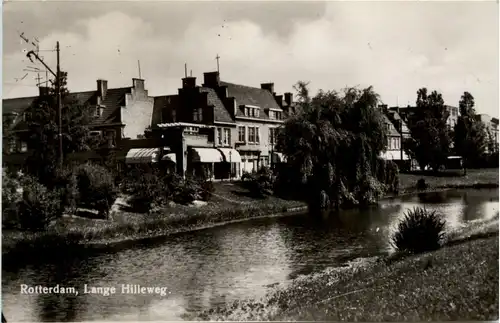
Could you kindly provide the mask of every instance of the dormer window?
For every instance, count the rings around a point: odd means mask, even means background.
[[[245,104],[244,111],[245,116],[249,117],[253,117],[256,118],[260,116],[260,108],[256,106],[246,105]]]

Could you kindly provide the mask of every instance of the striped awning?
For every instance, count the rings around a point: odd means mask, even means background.
[[[133,149],[130,149],[127,153],[125,160],[126,164],[136,164],[153,163],[158,162],[159,150],[159,148],[137,148]]]
[[[238,151],[234,149],[230,148],[218,148],[219,152],[220,150],[221,152],[225,158],[226,163],[227,162],[236,163],[241,163],[242,161],[241,157]]]
[[[162,157],[162,161],[169,161],[175,163],[176,163],[176,154],[174,153],[169,153],[167,154],[166,154]]]
[[[192,148],[193,154],[194,152],[192,161],[195,162],[210,163],[214,163],[223,162],[224,160],[222,153],[218,150],[214,148]]]

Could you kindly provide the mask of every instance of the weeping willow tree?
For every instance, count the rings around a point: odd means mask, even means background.
[[[285,176],[288,182],[285,186],[292,187],[312,206],[326,205],[336,207],[347,205],[365,205],[375,202],[388,188],[381,182],[389,178],[394,182],[394,176],[388,176],[386,163],[379,159],[380,153],[387,148],[387,130],[382,113],[378,107],[379,97],[371,87],[363,90],[349,88],[341,92],[333,91],[321,91],[314,97],[309,96],[308,83],[300,82],[295,87],[298,94],[298,102],[300,113],[286,121],[278,137],[278,146],[287,158],[287,171]],[[397,172],[397,168],[392,169],[392,173]]]

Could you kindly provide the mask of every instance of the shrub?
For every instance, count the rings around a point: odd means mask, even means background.
[[[22,199],[21,186],[17,175],[7,171],[4,167],[2,178],[2,226],[7,228],[16,226],[18,221],[17,216],[17,203]]]
[[[212,197],[214,192],[215,192],[215,188],[212,181],[201,181],[198,183],[199,189],[199,193],[201,200],[205,201],[209,201]]]
[[[419,190],[424,190],[428,188],[428,186],[425,180],[426,179],[421,178],[417,181],[416,188]]]
[[[102,209],[102,205],[107,205],[107,210],[102,210],[106,213],[109,212],[109,209],[114,202],[117,196],[117,189],[115,185],[113,176],[107,169],[102,166],[88,163],[83,165],[78,166],[74,173],[76,176],[80,203],[86,206],[98,209]]]
[[[270,169],[266,167],[261,167],[257,172],[250,174],[244,174],[244,179],[242,178],[243,182],[252,195],[258,197],[262,197],[273,194],[274,185],[276,181],[274,175]]]
[[[397,231],[395,233],[392,238],[392,244],[398,251],[416,253],[435,250],[439,248],[444,237],[444,231],[445,223],[435,211],[428,211],[424,208],[417,207],[405,213],[404,218],[398,225]]]
[[[200,198],[199,193],[199,188],[194,181],[182,179],[171,186],[175,185],[173,193],[173,198],[174,202],[181,204],[187,204],[191,203],[195,200]]]
[[[18,207],[19,223],[22,229],[33,230],[33,231],[45,229],[51,221],[61,216],[59,194],[57,191],[49,190],[35,179],[31,177],[27,177],[22,181],[23,193],[23,198],[17,203]]]
[[[170,195],[169,188],[166,182],[165,182],[156,173],[144,173],[134,180],[129,181],[129,193],[132,193],[131,203],[133,207],[142,212],[148,212],[153,208],[161,206],[168,202]]]
[[[59,195],[61,202],[62,213],[65,211],[72,214],[76,212],[76,210],[80,201],[80,194],[78,184],[78,179],[76,174],[70,167],[62,169],[58,169],[56,172],[56,177],[54,181],[54,187],[59,191]]]

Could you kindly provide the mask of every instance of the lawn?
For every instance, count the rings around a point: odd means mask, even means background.
[[[415,187],[418,180],[424,178],[430,189],[445,188],[462,188],[487,186],[498,187],[499,181],[499,168],[492,168],[490,169],[471,169],[467,170],[467,175],[463,176],[463,170],[452,170],[444,171],[437,175],[430,173],[411,173],[413,174],[402,173],[399,175],[400,183],[400,187],[403,192],[412,191]]]
[[[432,253],[403,258],[388,264],[382,261],[370,261],[358,266],[341,270],[332,270],[296,281],[287,288],[279,290],[261,302],[246,301],[227,308],[202,313],[197,319],[208,320],[230,320],[315,321],[418,321],[437,320],[441,321],[454,320],[497,320],[499,298],[498,277],[499,261],[498,249],[499,239],[498,232],[484,237],[466,241],[446,247]]]

